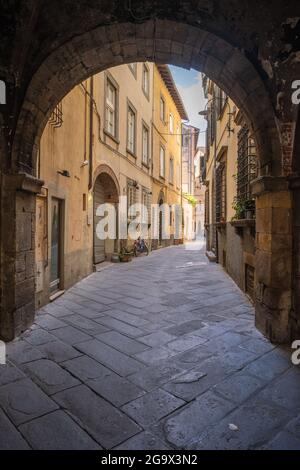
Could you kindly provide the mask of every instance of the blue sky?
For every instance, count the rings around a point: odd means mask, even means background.
[[[205,108],[206,101],[203,92],[201,74],[194,69],[188,70],[178,67],[170,65],[170,69],[179,92],[182,98],[190,120],[190,124],[200,128],[201,131],[205,131],[206,127],[206,120],[197,113]],[[204,147],[205,143],[205,133],[200,133],[198,144]]]

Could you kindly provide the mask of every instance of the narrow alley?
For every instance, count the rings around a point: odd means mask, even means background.
[[[300,449],[300,369],[292,364],[289,350],[272,345],[254,328],[254,311],[252,305],[220,266],[208,261],[204,251],[188,250],[183,246],[172,246],[135,259],[132,263],[113,264],[81,281],[59,298],[39,311],[33,327],[19,338],[8,345],[8,361],[0,376],[0,419],[1,449],[147,449]]]

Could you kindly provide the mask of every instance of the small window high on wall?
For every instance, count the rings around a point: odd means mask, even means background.
[[[0,80],[0,105],[6,105],[6,85],[4,81]]]

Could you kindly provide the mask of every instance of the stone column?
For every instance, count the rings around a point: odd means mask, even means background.
[[[293,308],[291,318],[291,325],[292,339],[300,339],[300,175],[294,175],[290,180],[290,187],[292,191],[293,203]]]
[[[31,325],[34,319],[35,307],[35,214],[36,210],[35,203],[35,197],[42,187],[43,182],[27,174],[19,174],[15,175],[2,175],[1,214],[1,299],[0,324],[0,338],[9,341],[19,335]]]
[[[258,329],[274,343],[290,343],[291,336],[292,288],[292,197],[287,178],[265,176],[253,181],[252,192],[256,197],[256,252],[255,256],[256,274],[255,307],[256,313],[255,322]]]

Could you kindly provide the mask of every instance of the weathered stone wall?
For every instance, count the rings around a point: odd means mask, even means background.
[[[285,179],[270,179],[254,182],[253,189],[256,196],[256,252],[255,256],[256,268],[256,324],[272,341],[289,342],[293,334],[291,326],[291,315],[293,302],[292,277],[293,256],[292,245],[292,196]]]
[[[245,263],[252,265],[252,261],[255,253],[255,239],[252,234],[252,231],[250,227],[245,227],[238,229],[232,226],[229,221],[224,229],[218,231],[218,247],[219,261],[240,288],[244,291],[246,290],[245,281]],[[224,250],[226,254],[226,263],[223,254]]]
[[[1,311],[0,334],[3,339],[10,340],[21,333],[33,322],[35,310],[35,235],[35,195],[40,189],[42,182],[21,175],[13,177],[3,177],[2,184],[1,229]]]

